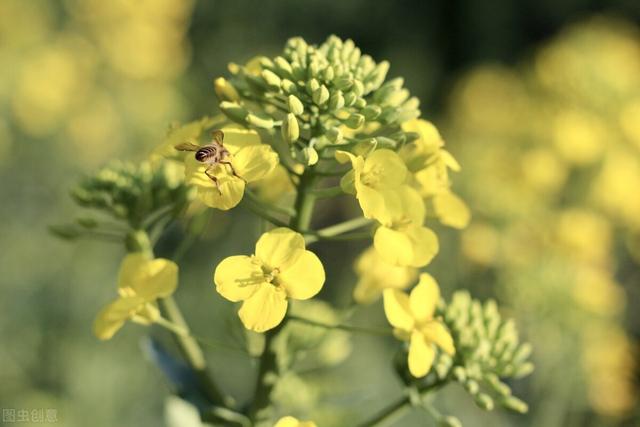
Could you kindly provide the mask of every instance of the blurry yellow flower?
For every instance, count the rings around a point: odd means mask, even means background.
[[[453,355],[455,351],[453,340],[449,332],[441,321],[433,317],[435,310],[440,298],[440,293],[437,283],[429,274],[423,273],[417,286],[408,295],[401,291],[394,289],[385,289],[384,294],[384,310],[389,323],[393,326],[396,337],[404,341],[409,341],[408,367],[412,375],[418,378],[426,376],[432,366],[435,356],[435,344],[447,353]]]
[[[404,184],[408,170],[397,153],[387,149],[381,149],[373,152],[366,157],[356,156],[351,153],[343,151],[336,151],[336,159],[341,163],[351,162],[353,170],[347,173],[340,182],[344,192],[355,193],[365,217],[373,219],[386,223],[392,219],[388,202],[398,187]]]
[[[464,231],[461,237],[461,249],[464,255],[470,260],[478,264],[486,266],[492,264],[496,261],[498,254],[500,242],[498,233],[496,229],[488,224],[478,223],[474,221],[468,229]]]
[[[557,149],[564,159],[569,162],[578,165],[585,165],[596,161],[601,155],[605,147],[608,137],[604,128],[598,118],[580,111],[574,110],[566,110],[557,114],[552,130],[552,137]]]
[[[119,298],[105,307],[98,315],[94,323],[94,333],[99,339],[106,340],[111,338],[124,324],[128,320],[147,325],[156,321],[161,316],[155,303],[155,299],[169,296],[176,290],[178,279],[178,266],[172,261],[160,258],[152,259],[141,253],[133,253],[126,256],[122,263],[119,275],[118,288]]]
[[[456,228],[465,228],[470,219],[470,211],[464,202],[450,191],[450,183],[448,175],[448,170],[460,171],[460,165],[450,153],[442,148],[444,143],[436,127],[429,122],[421,119],[416,119],[404,123],[402,127],[405,132],[413,132],[419,135],[417,139],[405,145],[400,149],[399,154],[412,176],[411,183],[425,199],[431,201],[435,216],[444,224]]]
[[[385,195],[386,210],[388,215],[386,220],[380,220],[381,225],[377,229],[374,236],[374,247],[385,261],[394,265],[420,267],[429,263],[437,253],[439,248],[438,239],[434,232],[422,225],[425,215],[424,203],[417,191],[406,185],[402,185]]]
[[[417,269],[410,267],[393,265],[385,261],[374,247],[369,247],[355,260],[355,270],[358,276],[358,281],[353,293],[353,297],[356,302],[362,304],[367,304],[372,302],[382,295],[383,290],[387,288],[404,289],[417,278],[418,273]]]
[[[322,288],[325,278],[324,266],[315,254],[305,249],[304,236],[287,228],[277,228],[262,235],[256,244],[255,255],[249,256],[240,255],[226,258],[217,267],[214,274],[214,281],[218,293],[232,302],[244,301],[238,313],[241,320],[246,328],[258,332],[263,332],[278,325],[286,314],[288,303],[287,298],[302,300],[308,299],[316,295]]]
[[[262,179],[272,171],[278,163],[278,156],[269,145],[261,143],[259,135],[254,131],[232,128],[222,129],[225,134],[224,145],[231,154],[231,163],[236,172],[241,178],[233,175],[230,168],[226,165],[219,164],[209,169],[209,174],[218,178],[219,190],[211,178],[206,175],[207,165],[196,160],[193,154],[186,156],[185,165],[186,180],[198,188],[198,196],[202,202],[211,207],[226,210],[233,208],[241,201],[245,188],[245,181],[249,183]]]
[[[569,255],[576,259],[602,264],[606,263],[611,253],[612,232],[610,223],[603,217],[595,212],[586,209],[572,208],[557,213],[556,237],[559,244]]]
[[[280,419],[273,427],[316,427],[315,423],[311,421],[300,421],[292,416],[287,416]]]
[[[264,176],[264,178],[252,184],[250,189],[254,190],[259,198],[267,202],[274,203],[280,203],[289,196],[293,196],[295,193],[295,188],[286,169],[279,163],[271,172]]]

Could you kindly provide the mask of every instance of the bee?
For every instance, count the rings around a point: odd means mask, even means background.
[[[224,134],[221,130],[214,130],[212,133],[212,139],[208,144],[201,146],[190,142],[186,142],[176,145],[174,148],[179,151],[195,152],[195,159],[199,162],[208,165],[204,172],[214,183],[218,191],[222,196],[218,178],[211,174],[211,171],[217,164],[229,166],[232,174],[246,182],[246,180],[237,174],[231,162],[231,153],[223,146]]]

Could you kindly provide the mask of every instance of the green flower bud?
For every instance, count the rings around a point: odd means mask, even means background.
[[[461,366],[457,366],[453,368],[452,372],[454,379],[458,382],[463,383],[466,381],[467,377],[465,369]]]
[[[500,379],[494,373],[490,373],[485,376],[485,380],[489,385],[494,392],[502,396],[507,396],[511,395],[511,391],[510,387],[506,384],[500,381]]]
[[[329,106],[330,109],[334,111],[338,110],[344,107],[345,103],[345,101],[343,95],[341,91],[337,90],[330,95]]]
[[[59,238],[66,240],[74,240],[81,236],[81,232],[77,228],[71,225],[52,225],[48,227],[50,233]]]
[[[528,411],[528,405],[523,401],[514,396],[510,396],[500,401],[501,405],[506,408],[522,414],[527,413]]]
[[[280,88],[281,80],[275,73],[267,69],[266,69],[261,72],[262,79],[263,78],[267,85],[271,88],[275,88],[279,89]]]
[[[308,94],[311,95],[318,89],[320,88],[320,83],[314,78],[310,80],[309,80],[306,85],[306,89]]]
[[[352,92],[348,92],[344,95],[345,105],[345,106],[349,107],[353,106],[357,98],[355,94]]]
[[[96,228],[98,225],[98,223],[96,219],[91,217],[80,217],[82,218],[77,218],[76,221],[79,225],[85,228],[90,229]]]
[[[343,135],[340,129],[338,128],[331,128],[326,131],[325,135],[329,141],[330,141],[335,144],[340,144],[343,140]]]
[[[273,119],[266,117],[258,117],[257,115],[249,113],[246,117],[246,122],[251,125],[258,128],[267,129],[272,129],[274,125]]]
[[[223,101],[219,105],[221,110],[227,117],[233,121],[243,124],[247,123],[246,119],[248,114],[248,111],[240,105],[234,102]]]
[[[453,416],[442,416],[438,421],[438,427],[462,427],[462,425],[461,421],[457,418]]]
[[[281,87],[284,92],[288,94],[296,94],[298,91],[297,85],[292,81],[288,79],[282,79],[281,83]]]
[[[364,91],[364,87],[363,83],[359,80],[354,80],[352,90],[357,97],[359,97],[363,95]],[[407,93],[408,95],[408,90]]]
[[[312,98],[315,104],[318,105],[322,105],[328,101],[329,99],[329,92],[325,85],[321,85],[320,87],[313,92]]]
[[[349,116],[345,122],[346,126],[352,129],[356,129],[363,125],[365,121],[365,117],[361,114],[354,113]]]
[[[521,365],[515,369],[515,372],[513,373],[513,377],[518,378],[520,378],[526,376],[530,374],[534,371],[534,367],[533,363],[529,362],[526,362]]]
[[[330,66],[328,66],[323,72],[323,79],[328,82],[332,81],[334,79],[335,75],[334,68]]]
[[[293,113],[289,113],[283,121],[281,129],[282,133],[283,140],[288,143],[292,143],[298,140],[300,134],[298,121]]]
[[[361,109],[365,108],[367,104],[367,101],[363,98],[357,98],[354,103],[354,107]]]
[[[236,101],[239,99],[239,95],[235,88],[225,79],[221,77],[214,80],[214,90],[217,96],[220,101]]]
[[[479,385],[476,381],[472,379],[468,379],[464,384],[464,388],[465,388],[467,392],[473,395],[477,394],[479,390]]]
[[[319,159],[318,153],[316,151],[313,147],[305,147],[302,151],[305,161],[307,165],[311,166],[317,163]]]
[[[340,90],[344,91],[348,90],[352,87],[354,83],[353,79],[352,79],[348,77],[339,77],[333,81],[334,87],[335,87]]]
[[[284,58],[280,56],[279,56],[274,59],[274,63],[276,68],[280,73],[283,76],[288,77],[292,77],[293,75],[293,71],[290,63]]]
[[[304,111],[304,107],[301,101],[294,95],[289,95],[288,100],[287,98],[288,107],[289,111],[293,114],[295,115],[299,115],[303,114]]]
[[[367,88],[367,91],[371,91],[377,89],[381,86],[385,79],[389,69],[390,65],[388,61],[383,61],[377,64],[373,70],[364,80],[365,87]]]
[[[479,393],[474,396],[474,401],[478,407],[484,410],[489,411],[493,410],[494,406],[494,402],[492,398],[488,395],[484,393]]]
[[[382,109],[377,105],[369,105],[364,108],[361,112],[364,116],[367,121],[375,120],[381,113]]]

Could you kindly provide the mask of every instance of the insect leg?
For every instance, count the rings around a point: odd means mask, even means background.
[[[247,181],[239,175],[236,172],[232,164],[228,161],[222,161],[218,163],[220,163],[229,166],[233,175],[238,178],[242,180],[246,183],[247,183]]]
[[[222,195],[222,192],[220,188],[219,180],[214,176],[209,173],[210,169],[210,167],[203,172],[214,182],[214,183],[220,195]]]

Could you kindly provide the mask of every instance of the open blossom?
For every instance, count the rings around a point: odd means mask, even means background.
[[[123,260],[119,274],[118,289],[119,298],[108,305],[99,313],[94,323],[94,332],[97,337],[103,340],[110,339],[124,324],[128,320],[147,325],[156,321],[161,316],[155,303],[156,299],[169,296],[175,291],[178,281],[178,266],[172,261],[160,258],[154,259],[141,253],[131,253]]]
[[[255,254],[251,256],[240,255],[226,258],[217,267],[214,274],[214,281],[217,292],[232,302],[244,301],[238,313],[242,322],[247,329],[262,332],[273,328],[279,324],[286,314],[289,298],[300,300],[312,298],[321,290],[325,280],[325,273],[322,263],[315,254],[305,249],[305,243],[302,235],[287,228],[277,228],[262,235],[256,244]]]
[[[311,421],[301,421],[291,416],[287,416],[280,419],[273,427],[316,427],[315,423]]]
[[[355,263],[355,270],[358,276],[358,281],[353,292],[353,297],[356,302],[362,304],[368,304],[378,299],[386,288],[404,289],[417,278],[418,273],[417,269],[410,267],[394,265],[385,261],[375,248],[369,246],[357,259]]]
[[[407,169],[402,160],[395,152],[387,149],[380,149],[373,152],[366,157],[360,156],[344,151],[336,151],[336,159],[342,163],[351,162],[353,169],[346,174],[341,181],[342,188],[347,192],[355,194],[365,217],[384,222],[391,220],[391,213],[389,204],[394,193],[405,181],[407,176]]]
[[[209,166],[196,160],[192,153],[186,156],[185,165],[186,180],[197,187],[197,194],[199,199],[208,206],[226,211],[236,206],[242,199],[246,184],[260,180],[269,174],[278,165],[278,156],[269,145],[261,143],[259,135],[254,131],[236,128],[224,128],[224,146],[229,152],[231,156],[230,162],[238,176],[234,175],[229,166],[221,164],[216,165],[209,169],[209,174],[217,177],[219,188],[205,172]]]
[[[433,231],[422,225],[425,217],[425,206],[417,191],[406,185],[401,185],[393,192],[388,193],[386,202],[388,217],[382,220],[374,235],[374,246],[384,260],[392,264],[401,266],[422,267],[429,263],[437,253],[439,249],[438,239]]]
[[[460,166],[453,156],[447,151],[443,149],[444,143],[436,127],[428,121],[420,119],[415,119],[404,123],[402,127],[403,131],[417,133],[419,138],[403,146],[398,153],[407,166],[410,173],[411,183],[428,203],[434,214],[443,224],[456,228],[465,228],[470,219],[470,211],[464,202],[456,195],[451,192],[448,170],[459,171]]]
[[[396,337],[404,341],[409,341],[408,367],[412,375],[418,378],[426,376],[430,370],[435,357],[435,346],[439,347],[448,354],[454,354],[455,350],[452,337],[442,322],[434,317],[434,313],[440,298],[440,293],[437,283],[430,274],[422,273],[419,282],[409,295],[396,289],[385,289],[384,294],[384,308],[387,319],[394,328],[394,333]]]

